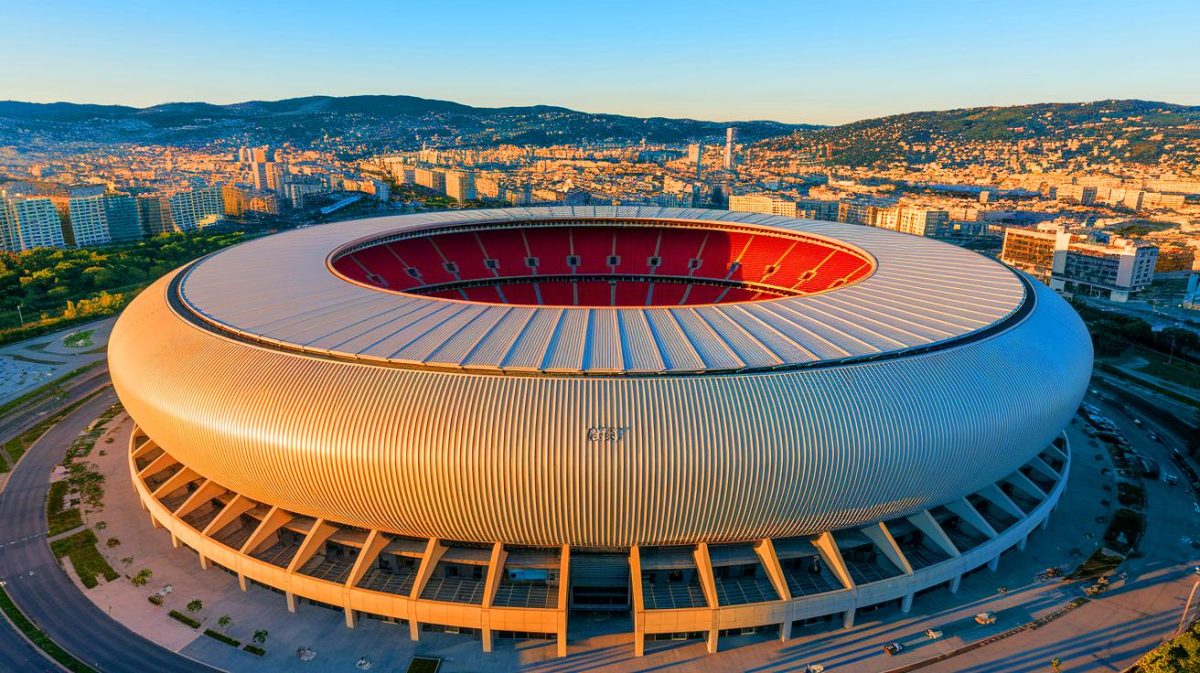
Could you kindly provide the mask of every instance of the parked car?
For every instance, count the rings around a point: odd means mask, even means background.
[[[883,647],[883,651],[890,656],[894,656],[904,650],[903,644],[897,642],[893,642],[888,644]]]
[[[996,623],[996,615],[992,612],[980,612],[974,618],[975,622],[981,625],[988,625]]]

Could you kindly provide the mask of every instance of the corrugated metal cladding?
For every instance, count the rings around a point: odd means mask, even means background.
[[[1005,267],[958,247],[876,228],[727,211],[624,207],[562,207],[462,211],[360,220],[314,227],[254,241],[214,255],[189,271],[179,290],[187,305],[206,320],[241,334],[299,349],[378,361],[504,371],[606,374],[618,371],[648,373],[758,368],[878,354],[946,341],[990,326],[1018,309],[1025,295],[1021,282]],[[509,223],[560,218],[620,218],[624,217],[787,229],[856,246],[877,259],[874,273],[862,281],[826,293],[758,302],[654,309],[504,307],[503,313],[476,303],[402,294],[358,285],[333,274],[325,265],[330,254],[352,242],[379,238],[392,233],[476,222]]]
[[[112,379],[124,405],[147,434],[185,464],[237,493],[305,515],[401,534],[517,544],[607,547],[743,540],[808,534],[883,520],[947,502],[999,480],[1040,452],[1070,420],[1091,374],[1091,342],[1078,316],[1057,295],[1037,283],[1035,309],[1004,330],[937,350],[865,363],[769,372],[666,376],[516,376],[354,362],[239,341],[181,319],[167,303],[168,277],[138,296],[115,326],[109,348]],[[965,323],[989,325],[1019,300],[993,265],[962,262],[958,268],[981,271],[996,295],[929,293],[919,299],[873,282],[829,293],[816,302],[770,302],[729,307],[729,324],[712,317],[666,320],[660,312],[619,311],[579,328],[596,332],[597,351],[540,351],[542,358],[481,343],[468,347],[450,333],[439,345],[468,364],[502,364],[505,368],[656,367],[662,358],[684,363],[696,353],[650,348],[650,339],[702,319],[711,334],[739,332],[728,352],[746,348],[745,334],[759,335],[782,360],[834,357],[866,349],[858,339],[908,339],[876,325],[892,320],[908,334],[957,333]],[[332,333],[350,323],[316,291],[309,306],[282,289],[304,266],[276,282],[230,277],[222,253],[205,264],[200,306],[224,319],[269,326],[318,311]],[[547,342],[561,317],[556,311],[528,313],[512,310],[485,318],[491,333]],[[894,245],[895,257],[869,246],[875,234],[863,227],[855,241],[878,256],[881,270],[914,263],[918,250],[941,250],[940,245],[908,238]],[[390,300],[395,316],[466,307],[375,293]],[[294,264],[307,264],[308,239],[308,235],[271,238]],[[372,231],[394,225],[377,221],[333,227],[345,233]],[[840,311],[849,324],[836,335],[826,317]],[[856,305],[860,286],[877,298],[869,307]],[[811,337],[780,325],[805,323]],[[953,264],[942,270],[915,269],[925,274],[956,273]],[[293,319],[288,334],[313,327]],[[230,251],[268,249],[257,243]],[[283,302],[264,309],[264,296]],[[624,325],[624,341],[611,334]]]

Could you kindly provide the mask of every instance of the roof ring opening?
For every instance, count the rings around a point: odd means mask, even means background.
[[[453,301],[530,306],[641,307],[704,305],[770,300],[835,290],[865,279],[876,269],[873,257],[853,246],[787,229],[740,225],[735,222],[693,222],[677,220],[577,219],[489,222],[397,232],[351,243],[329,255],[329,268],[343,279],[377,289]]]

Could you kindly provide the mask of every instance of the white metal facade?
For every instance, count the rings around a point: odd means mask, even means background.
[[[550,211],[483,211],[341,223],[253,242],[218,254],[193,268],[181,284],[185,302],[168,303],[174,273],[141,294],[114,327],[109,352],[114,386],[139,427],[188,468],[246,497],[306,516],[421,538],[623,549],[635,545],[684,544],[801,536],[898,517],[952,501],[1000,480],[1041,452],[1074,414],[1091,372],[1091,344],[1080,318],[1054,293],[1036,283],[1027,287],[1009,269],[952,246],[870,228],[786,220],[783,217],[654,209],[655,217],[749,216],[749,221],[799,227],[858,245],[877,259],[877,273],[859,284],[815,296],[694,309],[721,313],[748,332],[752,320],[734,311],[782,314],[770,331],[804,347],[789,353],[783,370],[727,371],[748,368],[754,339],[741,339],[740,366],[697,366],[726,372],[596,376],[579,366],[563,375],[514,375],[495,362],[480,372],[419,359],[381,362],[378,353],[342,352],[342,358],[302,352],[321,338],[414,300],[333,277],[324,260],[336,246],[429,219],[549,216]],[[519,309],[423,298],[473,311]],[[850,363],[835,360],[896,352],[882,360]],[[674,309],[576,309],[640,314]],[[226,325],[241,335],[223,333],[204,321]],[[203,313],[203,320],[185,320],[181,313]]]

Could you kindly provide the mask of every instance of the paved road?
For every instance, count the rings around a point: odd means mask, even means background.
[[[108,383],[108,369],[106,363],[59,384],[66,394],[63,398],[55,395],[23,404],[8,412],[0,420],[0,442],[4,442],[25,432],[53,413],[65,407],[101,386]]]
[[[106,673],[188,673],[214,670],[160,647],[134,633],[110,618],[79,591],[53,558],[46,540],[45,502],[48,490],[48,476],[56,463],[60,462],[72,440],[103,411],[117,401],[110,387],[86,402],[51,429],[37,442],[14,470],[0,498],[0,573],[7,584],[7,590],[19,607],[55,641],[76,656]],[[0,671],[55,671],[45,661],[30,653],[28,647],[11,628],[0,629]]]

